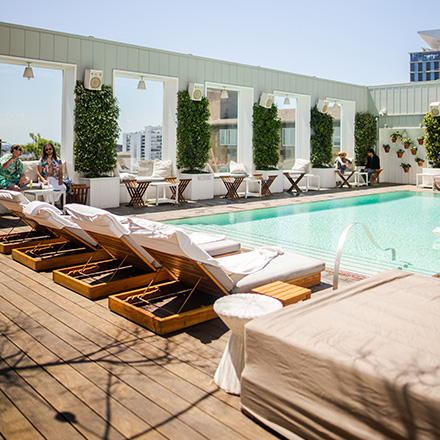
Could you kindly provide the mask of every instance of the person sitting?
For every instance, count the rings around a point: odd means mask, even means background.
[[[368,156],[366,165],[365,166],[361,171],[362,172],[367,172],[368,174],[368,180],[370,183],[371,177],[374,173],[375,174],[376,170],[380,170],[380,160],[378,156],[377,156],[372,148],[369,148],[367,151]]]
[[[344,174],[345,170],[350,166],[352,162],[348,159],[347,160],[346,153],[344,152],[339,152],[334,164],[335,169],[339,171],[342,174]]]
[[[9,153],[3,155],[0,160],[0,185],[2,189],[6,189],[18,191],[30,181],[24,174],[24,167],[20,157],[22,153],[22,147],[15,143],[11,148]]]
[[[41,157],[38,163],[37,172],[39,177],[41,181],[44,185],[48,185],[48,177],[53,177],[58,180],[58,184],[61,185],[63,184],[63,180],[62,163],[61,159],[58,159],[56,151],[54,147],[50,142],[44,145],[42,150]]]

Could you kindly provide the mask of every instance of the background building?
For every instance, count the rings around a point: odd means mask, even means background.
[[[123,133],[123,146],[122,151],[132,153],[132,158],[137,160],[144,159],[148,160],[153,159],[162,159],[162,126],[146,126],[144,130],[133,133]]]
[[[426,48],[422,48],[422,52],[416,52],[410,53],[410,81],[413,82],[439,80],[440,76],[440,28],[439,30],[419,31],[418,33],[430,47],[430,49]]]

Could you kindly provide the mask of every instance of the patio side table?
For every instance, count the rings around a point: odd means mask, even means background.
[[[279,300],[269,296],[251,293],[243,293],[225,296],[217,300],[214,304],[214,310],[225,324],[229,327],[232,333],[227,346],[215,374],[214,379],[215,383],[221,388],[227,392],[233,394],[240,394],[241,388],[240,380],[242,372],[244,368],[244,346],[245,324],[255,318],[282,309],[283,305]]]

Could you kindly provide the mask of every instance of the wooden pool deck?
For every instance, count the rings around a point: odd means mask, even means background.
[[[280,437],[242,414],[239,409],[239,397],[227,394],[213,383],[213,376],[229,338],[229,333],[225,325],[217,319],[162,338],[110,311],[106,299],[92,301],[54,283],[51,272],[37,273],[13,260],[10,255],[0,255],[0,439],[147,439],[194,440],[201,439],[256,440],[275,439]],[[6,233],[12,223],[11,216],[0,216],[0,233]],[[320,289],[330,288],[327,275]],[[163,210],[155,215],[165,216]]]

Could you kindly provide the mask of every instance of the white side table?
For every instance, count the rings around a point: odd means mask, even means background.
[[[155,187],[156,189],[156,206],[160,203],[173,203],[178,204],[178,183],[165,182],[161,181],[162,182],[152,182],[149,187]],[[174,187],[176,192],[175,199],[169,198],[166,197],[166,189],[173,187]],[[159,198],[158,194],[159,188],[162,188],[162,198]]]
[[[241,390],[240,380],[244,365],[244,346],[245,324],[255,318],[282,309],[283,305],[280,301],[272,297],[264,295],[247,293],[229,295],[218,299],[214,304],[214,310],[222,320],[230,329],[232,333],[227,346],[215,374],[214,379],[215,383],[221,388],[227,392],[233,394],[240,394]]]
[[[253,177],[248,177],[244,179],[245,185],[245,198],[252,197],[252,196],[257,197],[261,197],[262,181],[262,179],[260,179]],[[258,192],[256,193],[250,191],[249,188],[249,184],[258,184]]]
[[[362,186],[368,186],[368,173],[366,172],[356,171],[354,174],[354,183],[357,187]]]

